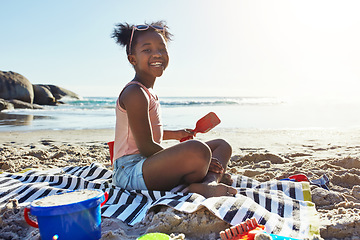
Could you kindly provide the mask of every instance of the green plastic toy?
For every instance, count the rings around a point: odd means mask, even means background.
[[[136,239],[139,240],[169,240],[170,238],[170,236],[166,234],[162,233],[149,233],[147,234],[146,234]]]

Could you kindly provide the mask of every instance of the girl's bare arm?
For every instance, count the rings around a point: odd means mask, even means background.
[[[194,134],[191,129],[183,129],[179,130],[164,130],[163,139],[164,140],[169,140],[173,139],[175,140],[179,140],[186,137],[190,136],[193,137],[194,135]]]
[[[128,116],[129,125],[133,134],[136,143],[139,150],[141,154],[147,157],[152,155],[164,149],[157,143],[153,140],[150,120],[148,111],[149,105],[149,100],[147,95],[145,91],[138,86],[134,85],[126,88],[122,93],[120,97],[120,103],[124,109],[126,109]]]

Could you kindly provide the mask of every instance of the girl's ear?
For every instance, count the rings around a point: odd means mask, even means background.
[[[136,64],[136,60],[134,55],[128,55],[128,60],[134,67]]]

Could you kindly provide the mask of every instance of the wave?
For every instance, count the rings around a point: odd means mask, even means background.
[[[241,105],[260,105],[279,104],[283,102],[277,98],[261,97],[164,97],[160,99],[160,104],[165,107],[185,107],[208,106],[218,106]],[[76,108],[83,109],[88,109],[90,110],[102,108],[115,108],[117,98],[113,97],[88,97],[81,99],[67,99],[67,101],[63,101],[69,106],[63,106],[64,108],[72,106]]]
[[[47,114],[52,115],[55,113],[73,112],[75,114],[82,114],[85,112],[98,112],[114,110],[116,105],[117,97],[85,97],[81,99],[67,98],[62,101],[66,104],[61,104],[57,106],[41,106],[44,108],[35,110],[31,109],[17,109],[2,111],[5,113],[24,114],[47,115]],[[201,107],[224,106],[240,106],[273,105],[282,103],[283,102],[276,98],[254,97],[164,97],[159,99],[162,107],[167,108],[190,107]]]
[[[64,108],[69,107],[73,107],[81,109],[88,109],[90,110],[108,108],[115,108],[116,98],[112,97],[85,97],[81,99],[67,99],[64,101],[65,105],[59,105]]]
[[[204,98],[198,97],[190,98],[192,97],[177,98],[173,98],[170,97],[166,98],[160,99],[160,104],[167,107],[186,106],[218,106],[227,105],[225,106],[232,105],[260,105],[279,104],[283,102],[276,98],[251,97],[246,97],[226,98],[216,97]]]
[[[166,108],[173,107],[185,107],[208,106],[219,106],[242,105],[267,105],[280,104],[283,102],[277,98],[261,97],[164,97],[160,99],[160,104]],[[67,99],[66,104],[60,107],[63,108],[68,108],[72,107],[80,109],[86,109],[90,110],[101,109],[115,109],[117,97],[87,97],[82,99]]]

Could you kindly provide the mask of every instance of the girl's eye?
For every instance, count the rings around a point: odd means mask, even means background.
[[[167,53],[167,49],[165,48],[160,48],[162,49],[155,50],[153,51],[158,51],[162,53],[162,54],[166,54]],[[152,49],[148,48],[147,49],[143,49],[141,52],[147,53],[151,53],[152,51]]]

